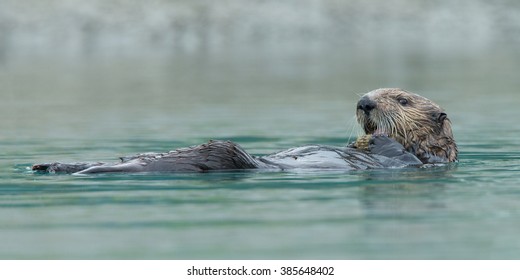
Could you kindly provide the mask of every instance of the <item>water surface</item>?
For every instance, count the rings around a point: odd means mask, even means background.
[[[518,96],[519,80],[514,78],[520,61],[515,51],[492,52],[478,57],[402,54],[399,60],[384,56],[380,60],[349,56],[338,50],[334,52],[232,55],[147,57],[141,58],[92,58],[82,61],[39,57],[29,60],[7,60],[0,68],[2,95],[0,126],[0,258],[31,259],[289,259],[520,259],[520,194],[518,174],[520,161]],[[215,139],[231,139],[241,144],[247,151],[258,155],[309,143],[343,145],[358,134],[353,117],[358,94],[383,86],[399,86],[425,95],[445,108],[452,121],[460,152],[460,163],[449,166],[424,169],[378,170],[343,172],[235,172],[196,174],[116,174],[89,176],[36,175],[27,170],[31,164],[44,161],[113,161],[119,156],[148,151],[166,151]]]

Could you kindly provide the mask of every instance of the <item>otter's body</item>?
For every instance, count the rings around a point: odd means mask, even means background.
[[[293,148],[266,156],[256,157],[245,152],[238,144],[228,141],[211,141],[205,144],[179,149],[165,153],[148,153],[122,158],[120,162],[114,164],[98,163],[76,163],[66,164],[60,163],[38,164],[33,166],[33,170],[50,173],[67,173],[86,174],[116,172],[202,172],[220,170],[260,169],[269,170],[314,169],[353,170],[383,168],[400,168],[408,166],[418,166],[424,164],[453,162],[457,160],[457,148],[451,132],[451,125],[447,116],[441,108],[426,98],[397,89],[379,89],[364,95],[357,104],[357,119],[367,134],[360,137],[356,142],[344,147],[335,147],[319,145],[313,145]]]
[[[258,157],[249,154],[237,144],[230,141],[210,141],[205,144],[176,150],[165,153],[148,153],[122,158],[120,162],[112,164],[104,163],[71,163],[67,164],[59,163],[41,164],[33,166],[33,169],[50,173],[66,173],[87,174],[117,172],[135,173],[140,172],[202,172],[224,170],[260,169],[265,170],[323,169],[334,170],[350,170],[365,169],[413,166],[422,165],[420,161],[411,154],[407,153],[399,143],[387,138],[389,142],[384,145],[400,150],[399,154],[384,153],[376,154],[362,151],[352,147],[337,147],[318,145],[305,146],[293,148],[266,156]]]

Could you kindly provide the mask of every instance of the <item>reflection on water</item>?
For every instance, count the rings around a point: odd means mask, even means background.
[[[377,13],[378,9],[352,1],[333,3],[338,9],[318,5],[317,12],[308,5],[322,1],[309,1],[280,24],[266,13],[241,25],[224,25],[216,15],[226,14],[224,7],[200,8],[197,13],[189,14],[193,2],[172,1],[184,7],[184,24],[162,25],[161,16],[143,16],[143,22],[154,18],[157,25],[145,25],[134,33],[123,33],[138,23],[126,24],[109,0],[86,18],[81,9],[56,22],[41,3],[40,16],[12,12],[26,4],[8,0],[0,13],[0,63],[0,209],[0,258],[200,258],[204,259],[293,258],[391,259],[396,258],[519,258],[518,221],[520,217],[518,182],[519,160],[518,123],[520,55],[514,33],[517,29],[515,6],[505,9],[478,1],[467,2],[472,13],[461,15],[473,27],[497,23],[497,30],[470,28],[440,19],[456,19],[448,6],[440,5],[423,11],[423,4],[415,3],[399,13],[422,11],[428,15],[423,22]],[[191,174],[114,174],[97,176],[35,175],[26,169],[33,163],[44,161],[112,161],[124,155],[150,151],[166,151],[215,139],[232,139],[254,154],[266,154],[293,146],[314,143],[341,146],[357,135],[353,110],[359,94],[381,87],[402,87],[426,96],[447,109],[461,153],[458,165],[425,169],[381,170],[347,172],[254,172]],[[129,51],[127,42],[162,26],[184,29],[181,47],[169,52],[171,40],[145,51],[148,40]],[[228,0],[228,7],[239,20],[255,9]],[[190,28],[199,14],[224,29]],[[62,48],[50,50],[56,30],[66,30]],[[115,22],[95,20],[99,11],[113,11]],[[264,1],[256,3],[266,10],[288,5]],[[35,20],[50,23],[34,29],[18,29]],[[188,47],[197,40],[211,37],[206,48]],[[319,33],[331,22],[339,22],[331,34]],[[74,37],[77,22],[90,37]],[[76,40],[89,40],[89,52],[82,53],[83,44],[75,45]],[[51,13],[68,14],[73,6],[64,6]],[[307,23],[298,20],[301,14],[315,16]],[[229,39],[229,45],[218,45],[219,35]],[[75,24],[63,29],[57,27],[70,21]],[[405,24],[415,27],[400,31]],[[441,31],[454,26],[454,32]],[[341,40],[332,39],[349,33]],[[458,42],[452,49],[449,43]]]
[[[2,183],[0,191],[2,238],[7,241],[1,244],[1,258],[297,258],[518,258],[517,222],[520,212],[516,203],[520,194],[517,189],[518,153],[506,159],[490,151],[490,147],[470,148],[473,152],[462,152],[460,163],[452,166],[425,169],[381,170],[349,172],[235,172],[196,174],[113,174],[97,176],[35,175],[28,171],[29,164],[53,153],[62,158],[86,156],[109,153],[102,146],[126,144],[129,151],[142,151],[140,143],[107,142],[86,150],[78,149],[74,154],[62,154],[59,147],[46,146],[44,154],[37,152],[45,142],[21,142],[18,148],[36,153],[19,158],[14,148],[2,160]],[[263,145],[282,146],[283,141],[268,143],[262,140],[242,140],[243,146],[252,148]],[[344,138],[329,139],[329,144],[340,145]],[[157,142],[158,147],[168,146],[168,141]],[[308,138],[309,143],[320,140]]]

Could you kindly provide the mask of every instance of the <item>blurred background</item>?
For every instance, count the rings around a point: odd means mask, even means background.
[[[410,0],[376,1],[269,0],[245,1],[233,0],[211,1],[158,0],[150,1],[124,0],[61,1],[57,0],[0,0],[0,137],[4,139],[22,138],[65,139],[135,138],[140,139],[216,138],[237,135],[259,135],[287,137],[331,135],[348,137],[354,126],[354,106],[360,94],[381,87],[400,87],[426,96],[443,106],[452,118],[456,131],[481,133],[481,129],[472,127],[486,125],[492,130],[494,121],[512,122],[511,111],[503,109],[518,103],[520,59],[520,5],[515,1],[414,1]]]

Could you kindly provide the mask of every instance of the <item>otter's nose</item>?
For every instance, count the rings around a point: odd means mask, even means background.
[[[364,97],[358,101],[357,108],[359,110],[363,110],[365,114],[369,114],[372,109],[376,108],[376,102],[373,101],[367,97]]]

